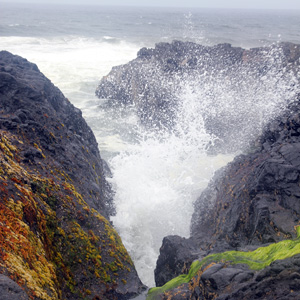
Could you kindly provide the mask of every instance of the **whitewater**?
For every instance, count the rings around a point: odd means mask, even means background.
[[[271,71],[261,86],[247,85],[240,87],[240,93],[232,92],[223,80],[215,78],[196,88],[191,80],[182,83],[176,135],[171,132],[152,133],[141,127],[133,106],[113,108],[107,105],[107,100],[95,98],[95,93],[99,80],[108,74],[113,66],[124,64],[135,58],[139,48],[152,47],[159,42],[170,42],[175,39],[186,40],[208,45],[227,42],[244,48],[263,46],[282,41],[300,43],[300,13],[288,11],[238,11],[234,10],[131,8],[105,7],[57,6],[2,4],[0,15],[0,48],[21,56],[37,64],[39,68],[64,94],[75,106],[81,109],[85,118],[96,136],[101,154],[111,168],[112,176],[108,178],[115,192],[116,215],[111,218],[133,259],[140,277],[147,286],[154,286],[154,269],[163,237],[171,235],[189,236],[190,219],[193,212],[193,203],[207,185],[214,172],[232,160],[244,147],[247,142],[255,137],[262,130],[263,125],[282,111],[287,104],[286,99],[292,98],[295,93],[284,84],[278,85]],[[236,153],[212,155],[207,152],[208,146],[215,142],[215,137],[205,130],[203,113],[213,115],[222,112],[230,119],[239,114],[245,115],[242,129],[233,142],[238,144]],[[214,100],[217,96],[219,100],[217,106]]]

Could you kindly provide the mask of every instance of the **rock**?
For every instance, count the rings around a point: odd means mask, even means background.
[[[37,66],[18,56],[13,55],[5,51],[0,51],[0,58],[0,273],[10,278],[5,280],[1,289],[11,286],[14,293],[19,293],[19,298],[40,300],[75,299],[128,299],[137,295],[145,288],[138,277],[134,266],[119,236],[109,221],[109,216],[114,213],[111,188],[105,178],[105,173],[109,173],[108,168],[101,158],[95,137],[83,118],[80,110],[74,107],[52,83],[38,70]],[[14,299],[13,293],[9,299]],[[6,297],[7,293],[0,296]]]
[[[12,280],[6,276],[1,274],[0,275],[0,290],[1,300],[27,300],[29,299],[24,290],[22,290],[22,288]]]
[[[160,250],[160,254],[157,261],[155,272],[155,280],[156,286],[161,286],[175,277],[181,274],[186,274],[188,271],[191,264],[195,259],[199,257],[198,252],[196,255],[196,250],[193,243],[186,239],[178,236],[169,236],[164,238],[162,246]]]
[[[265,136],[270,136],[267,130],[260,142],[261,147],[256,152],[238,157],[226,167],[222,174],[217,176],[196,202],[191,229],[192,237],[200,242],[203,249],[217,249],[219,244],[224,249],[235,249],[249,245],[257,245],[279,241],[288,238],[295,237],[294,227],[297,223],[300,213],[298,180],[299,182],[299,136],[291,134],[292,128],[288,124],[299,125],[299,111],[288,117],[282,117],[280,121],[282,125],[272,132],[278,137],[270,139]],[[281,126],[289,128],[283,136]],[[210,208],[204,209],[204,205],[211,203]],[[272,126],[279,121],[277,120]]]
[[[283,260],[276,261],[264,270],[256,272],[249,271],[246,266],[240,265],[233,265],[228,267],[223,264],[215,264],[208,266],[206,270],[197,276],[188,284],[183,284],[156,297],[155,299],[172,299],[181,300],[185,299],[202,300],[207,299],[212,300],[265,299],[298,299],[300,294],[299,283],[300,283],[299,254],[297,256]]]
[[[36,66],[17,56],[12,56],[8,52],[2,51],[1,53],[0,70],[5,69],[4,65],[8,65],[9,72],[0,71],[1,85],[1,105],[3,112],[0,121],[2,128],[15,131],[21,128],[34,145],[36,134],[38,136],[41,148],[45,148],[47,154],[55,158],[56,162],[60,164],[71,178],[78,183],[78,188],[85,196],[91,207],[97,209],[101,209],[103,215],[107,217],[113,213],[112,200],[108,193],[104,192],[92,198],[89,197],[89,187],[92,182],[102,186],[101,190],[105,191],[104,186],[106,183],[102,165],[103,163],[99,154],[97,143],[91,130],[82,117],[81,111],[74,107],[51,82],[41,74]],[[26,149],[25,161],[33,163],[34,158],[42,159],[39,149],[34,146]],[[87,160],[91,163],[82,163]],[[78,171],[84,166],[84,170]],[[84,176],[79,175],[84,173]]]
[[[232,282],[234,277],[235,277],[242,274],[242,270],[237,269],[233,268],[223,268],[222,270],[220,269],[206,277],[206,279],[202,278],[205,277],[205,271],[201,277],[201,279],[205,282],[209,282],[208,284],[210,285],[217,290],[222,290],[226,287]]]
[[[298,299],[300,296],[300,291],[299,284],[300,282],[299,255],[282,261],[276,261],[264,270],[258,273],[254,279],[249,281],[242,286],[238,287],[236,291],[229,295],[225,297],[221,297],[220,299],[228,300],[239,299],[269,299],[267,300],[276,299],[282,299],[280,300],[289,299]]]
[[[227,151],[234,152],[249,146],[249,136],[256,137],[261,128],[263,120],[270,111],[269,107],[266,111],[264,97],[268,89],[275,92],[270,96],[277,100],[289,102],[295,95],[294,86],[300,81],[296,71],[299,66],[300,46],[290,43],[286,43],[247,50],[227,44],[221,44],[210,47],[188,42],[174,41],[170,43],[159,43],[152,49],[143,48],[138,53],[136,59],[124,65],[114,67],[108,75],[102,78],[96,91],[97,97],[108,99],[111,105],[126,105],[134,106],[142,124],[151,129],[158,130],[170,130],[179,134],[181,123],[186,114],[182,109],[182,99],[189,98],[197,98],[196,102],[205,104],[190,103],[191,110],[197,110],[193,115],[202,118],[207,132],[217,137],[211,151]],[[290,92],[283,94],[283,86]],[[234,111],[227,109],[226,106],[235,107]],[[245,133],[247,140],[242,138],[241,132]],[[253,123],[252,127],[248,126],[249,122]],[[213,112],[210,107],[214,107]]]

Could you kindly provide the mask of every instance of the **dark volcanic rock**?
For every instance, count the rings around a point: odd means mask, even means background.
[[[34,144],[38,144],[37,139],[46,156],[54,157],[55,161],[54,167],[60,166],[76,184],[78,189],[92,208],[101,210],[102,214],[107,217],[113,213],[112,198],[109,186],[106,182],[96,140],[91,130],[82,117],[81,111],[73,106],[51,82],[42,75],[36,66],[17,56],[12,56],[9,52],[2,51],[0,63],[0,82],[1,96],[0,103],[2,111],[0,118],[0,125],[2,129],[6,129],[13,132],[21,129],[31,141],[31,147],[27,147],[24,151],[24,162],[37,165],[42,158],[42,153]]]
[[[204,250],[213,249],[217,251],[228,249],[235,249],[249,245],[257,245],[279,241],[283,239],[295,237],[295,226],[299,220],[300,213],[299,190],[300,159],[299,152],[300,135],[298,128],[300,119],[299,110],[289,115],[284,115],[270,124],[259,142],[260,148],[256,152],[238,157],[226,167],[222,174],[218,174],[201,196],[195,203],[195,211],[192,218],[191,235]],[[296,110],[297,105],[290,110]]]
[[[269,124],[266,130],[257,143],[257,150],[251,153],[237,157],[232,163],[217,172],[206,189],[202,193],[195,203],[191,224],[191,239],[181,239],[180,245],[174,244],[171,251],[163,251],[170,248],[168,237],[164,239],[157,265],[159,266],[156,273],[157,282],[162,283],[159,279],[172,269],[175,277],[180,273],[180,268],[175,269],[178,264],[184,265],[184,260],[177,258],[177,251],[187,252],[186,265],[195,257],[189,254],[192,247],[200,259],[208,254],[233,250],[245,249],[252,250],[262,245],[296,237],[295,226],[299,223],[300,217],[300,157],[299,153],[300,147],[300,133],[298,129],[300,125],[299,101],[284,114]],[[167,278],[173,278],[170,273]],[[168,256],[168,260],[162,259]]]
[[[300,46],[289,43],[284,43],[272,46],[247,50],[227,44],[222,44],[210,47],[188,42],[175,41],[171,43],[158,43],[153,50],[144,48],[137,53],[137,58],[127,64],[116,67],[106,76],[102,78],[96,91],[96,95],[100,98],[107,98],[112,105],[134,105],[142,123],[151,128],[165,128],[177,131],[176,125],[180,123],[185,114],[182,107],[182,102],[185,97],[197,98],[198,104],[191,104],[191,109],[198,111],[194,114],[202,117],[207,131],[216,136],[218,140],[213,149],[224,148],[228,151],[235,151],[242,147],[246,147],[251,135],[255,136],[271,113],[270,107],[266,106],[265,99],[266,94],[275,101],[288,102],[294,97],[293,87],[300,81],[297,72],[299,66]],[[247,136],[247,141],[242,138],[241,131]],[[251,122],[252,126],[247,125]]]
[[[156,286],[161,286],[173,278],[181,274],[185,274],[187,273],[192,262],[200,256],[196,253],[196,249],[194,248],[194,244],[190,241],[184,238],[177,236],[169,236],[164,238],[162,246],[160,250],[160,254],[156,265],[155,274],[155,280]]]
[[[42,300],[67,299],[128,299],[140,293],[144,287],[138,277],[133,264],[117,233],[108,220],[113,211],[111,189],[104,176],[104,163],[101,159],[95,137],[83,118],[80,110],[74,107],[52,83],[38,70],[37,66],[18,56],[2,51],[0,57],[0,273],[10,277],[2,277],[0,284],[0,299],[28,299]]]

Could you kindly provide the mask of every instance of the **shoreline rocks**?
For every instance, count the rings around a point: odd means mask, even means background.
[[[175,41],[171,43],[159,43],[152,49],[143,48],[139,51],[136,59],[122,66],[114,67],[110,73],[100,81],[96,94],[99,98],[106,98],[111,105],[122,106],[130,105],[135,107],[142,124],[151,130],[169,130],[179,135],[177,124],[185,117],[181,106],[182,98],[188,90],[189,96],[196,99],[193,103],[195,111],[193,115],[203,119],[206,131],[216,137],[216,143],[209,149],[213,153],[242,150],[246,153],[236,157],[232,163],[217,172],[207,187],[195,203],[195,209],[191,223],[191,237],[187,239],[176,236],[169,236],[164,238],[155,272],[155,279],[157,286],[163,286],[161,294],[158,289],[149,293],[148,299],[262,299],[296,299],[299,295],[297,284],[300,271],[298,263],[299,255],[275,262],[260,271],[251,269],[246,265],[214,261],[206,265],[190,278],[190,269],[195,259],[201,261],[209,255],[229,251],[250,251],[286,240],[299,240],[296,230],[300,223],[299,189],[300,179],[299,157],[300,127],[299,84],[300,46],[290,43],[279,43],[271,46],[246,50],[226,44],[207,47],[188,42]],[[205,98],[208,109],[203,106],[196,107]],[[188,281],[179,285],[172,283],[181,281],[183,277]],[[272,105],[279,108],[268,115]],[[226,111],[226,106],[234,107],[236,110]],[[248,141],[242,140],[241,131]],[[215,114],[209,113],[213,106]],[[224,94],[227,99],[220,99]]]

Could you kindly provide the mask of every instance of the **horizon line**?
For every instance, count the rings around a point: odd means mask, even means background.
[[[36,1],[30,1],[26,2],[18,1],[0,0],[0,4],[23,5],[27,5],[50,6],[83,6],[88,7],[86,6],[97,7],[108,7],[115,8],[113,7],[128,8],[143,8],[148,9],[146,8],[169,9],[203,9],[232,10],[239,10],[272,11],[300,11],[300,8],[273,8],[251,7],[224,7],[216,6],[212,7],[196,6],[176,6],[160,5],[162,6],[156,5],[146,5],[124,4],[121,5],[117,4],[109,4],[87,3],[69,3],[55,2],[43,3]]]

